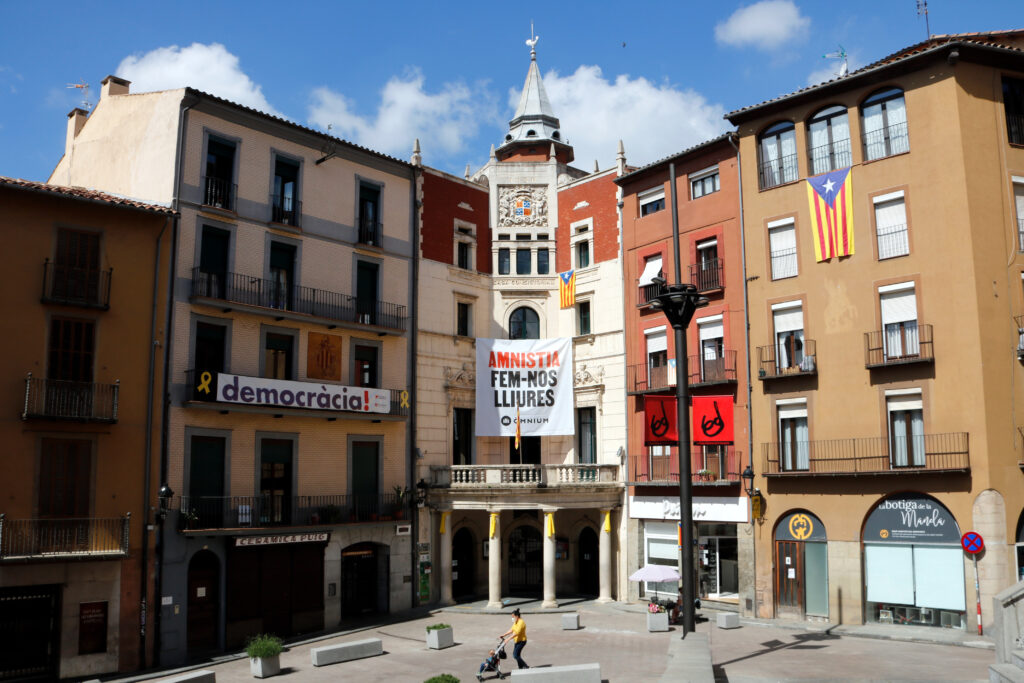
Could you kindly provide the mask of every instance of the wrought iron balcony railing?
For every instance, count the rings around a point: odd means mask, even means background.
[[[24,405],[22,419],[42,419],[116,423],[118,419],[119,379],[113,384],[104,384],[35,378],[29,372],[25,381]]]
[[[237,184],[232,183],[230,179],[226,179],[213,176],[203,176],[202,180],[203,186],[203,197],[202,201],[203,205],[227,210],[231,211],[235,211],[235,202],[237,190]]]
[[[1008,137],[1009,144],[1024,145],[1024,114],[1017,114],[1007,112],[1006,114]]]
[[[431,466],[432,486],[442,488],[461,488],[548,487],[613,486],[618,484],[618,465],[602,464],[560,464],[508,465],[479,465]]]
[[[862,134],[865,161],[870,161],[902,153],[909,152],[908,124],[903,122],[889,125],[879,129]]]
[[[272,222],[284,224],[297,227],[301,226],[301,214],[302,202],[294,199],[293,197],[270,193],[271,219]]]
[[[849,138],[810,148],[809,153],[811,176],[850,166],[852,162],[851,147]]]
[[[697,386],[737,382],[736,367],[736,360],[737,354],[735,350],[725,350],[718,352],[714,358],[704,355],[690,356],[688,362],[688,385]]]
[[[642,393],[650,391],[658,391],[675,386],[675,369],[671,367],[671,376],[669,366],[650,367],[646,364],[635,364],[627,367],[627,389],[633,393]]]
[[[731,447],[726,447],[720,451],[710,449],[706,451],[699,447],[691,450],[691,478],[693,484],[716,485],[739,483],[743,453]],[[629,485],[677,485],[679,481],[679,472],[678,461],[675,455],[630,455],[629,460],[628,481]]]
[[[770,256],[771,262],[771,269],[772,279],[775,280],[798,276],[798,269],[797,250],[793,248],[791,249],[783,249],[771,252]]]
[[[866,368],[872,368],[934,361],[933,348],[932,325],[919,324],[915,321],[888,324],[885,330],[865,333],[866,351]]]
[[[379,247],[382,246],[382,227],[379,222],[362,217],[360,217],[358,229],[358,239],[359,243],[366,244]]]
[[[382,327],[404,331],[407,327],[406,306],[301,286],[283,286],[278,281],[229,272],[206,272],[197,267],[192,272],[192,297],[217,299],[260,308],[289,311],[326,319]]]
[[[969,472],[969,433],[917,434],[893,445],[888,437],[856,438],[821,441],[797,441],[789,443],[762,443],[763,461],[762,472],[767,476],[895,474],[922,472]]]
[[[719,290],[724,288],[724,284],[723,258],[715,258],[701,263],[693,264],[689,266],[691,282],[697,287],[698,292],[704,293]]]
[[[799,179],[798,164],[798,155],[794,153],[770,160],[762,160],[759,166],[760,189],[764,190],[788,183],[794,182]]]
[[[409,517],[409,495],[400,497],[395,494],[366,494],[299,496],[283,496],[266,494],[254,496],[182,496],[177,500],[178,519],[179,529],[186,531],[218,529],[325,526],[342,524],[405,519]]]
[[[816,364],[815,341],[804,339],[800,349],[789,350],[779,349],[777,345],[762,346],[758,348],[759,363],[758,370],[758,377],[762,380],[812,375],[816,374]]]
[[[112,269],[92,269],[78,268],[51,262],[47,259],[44,263],[44,273],[42,303],[48,303],[109,310]]]
[[[637,306],[640,307],[648,306],[656,297],[666,292],[667,288],[663,284],[653,283],[648,285],[638,286],[638,291]]]
[[[1024,315],[1022,315],[1013,317],[1017,328],[1017,355],[1018,359],[1024,358]]]
[[[0,560],[41,559],[72,557],[94,557],[103,558],[127,556],[129,548],[130,518],[130,512],[124,518],[9,519],[4,514],[0,514]]]

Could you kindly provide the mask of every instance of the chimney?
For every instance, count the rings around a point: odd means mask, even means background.
[[[112,75],[108,75],[101,83],[101,100],[106,98],[111,95],[127,95],[130,91],[130,81]]]
[[[86,110],[79,108],[74,108],[68,115],[65,155],[69,155],[75,139],[87,121],[88,113]]]

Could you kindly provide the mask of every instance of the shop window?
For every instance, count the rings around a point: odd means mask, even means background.
[[[674,522],[660,522],[644,521],[644,565],[659,565],[678,568],[678,525]],[[644,594],[649,597],[656,597],[676,599],[678,592],[678,581],[669,581],[665,582],[643,582]]]

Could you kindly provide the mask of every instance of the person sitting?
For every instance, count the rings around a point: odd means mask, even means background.
[[[499,663],[499,657],[495,650],[489,650],[489,656],[481,663],[479,671],[477,675],[477,680],[483,680],[482,675],[485,671],[496,671]]]
[[[670,604],[670,623],[676,624],[680,622],[680,615],[683,599],[682,590],[680,590],[678,594],[676,602]]]

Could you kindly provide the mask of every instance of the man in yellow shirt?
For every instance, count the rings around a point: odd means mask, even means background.
[[[519,608],[512,612],[514,620],[511,629],[501,636],[504,640],[503,645],[512,640],[514,641],[513,656],[517,663],[519,669],[528,669],[529,667],[521,657],[521,653],[527,642],[526,627],[525,621],[521,617]]]

